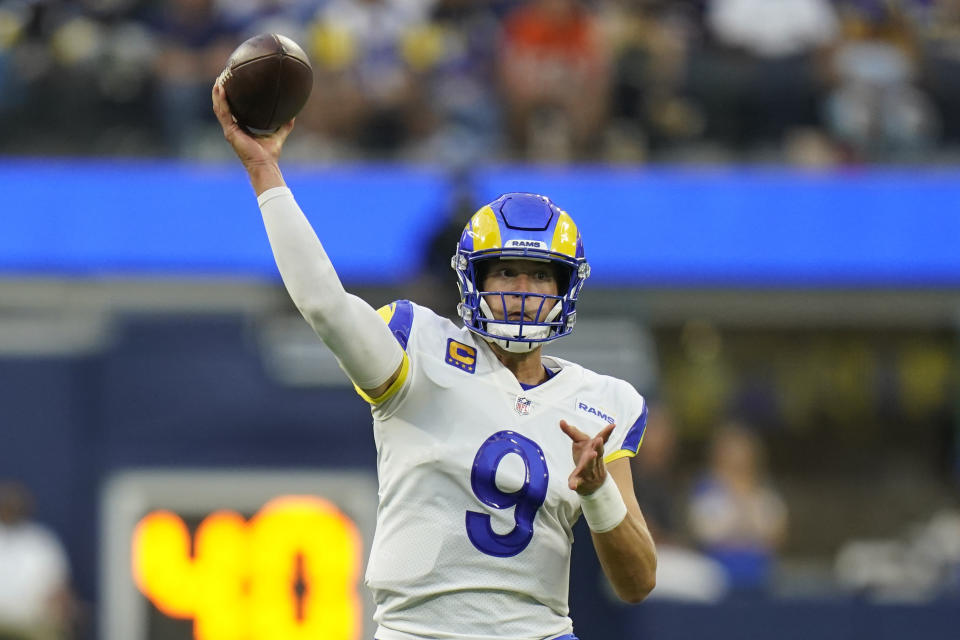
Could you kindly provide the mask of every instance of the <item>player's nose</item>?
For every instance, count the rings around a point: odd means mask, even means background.
[[[509,280],[508,289],[510,292],[523,293],[530,291],[530,285],[532,281],[529,275],[525,273],[520,273]]]

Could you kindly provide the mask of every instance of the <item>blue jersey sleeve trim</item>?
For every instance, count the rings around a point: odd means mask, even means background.
[[[414,314],[412,303],[408,300],[399,300],[394,303],[394,311],[388,323],[388,327],[403,349],[406,351],[408,342],[410,336]]]
[[[630,450],[632,454],[636,454],[640,446],[645,430],[648,413],[648,409],[645,401],[640,415],[628,431],[620,448],[622,450]]]

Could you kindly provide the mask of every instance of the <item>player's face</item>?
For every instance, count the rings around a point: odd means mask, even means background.
[[[490,264],[482,284],[482,291],[497,291],[551,295],[558,295],[558,283],[556,269],[553,265],[547,262],[520,259],[514,260],[503,260],[497,259]],[[529,300],[523,306],[523,297],[518,295],[489,295],[484,297],[496,319],[519,321],[523,318],[527,321],[540,321],[545,317],[553,306],[552,302],[543,304],[538,317],[539,300]]]

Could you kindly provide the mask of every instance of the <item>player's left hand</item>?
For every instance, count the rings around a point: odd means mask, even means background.
[[[612,423],[603,428],[597,435],[592,438],[562,419],[559,424],[564,433],[573,441],[572,450],[575,467],[568,480],[569,489],[577,491],[581,495],[590,495],[599,488],[606,478],[606,470],[603,460],[604,446],[616,426]]]

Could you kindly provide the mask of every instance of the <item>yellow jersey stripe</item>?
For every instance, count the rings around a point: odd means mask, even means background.
[[[383,306],[376,311],[388,326],[396,311],[396,302],[391,303]]]
[[[373,398],[354,383],[354,388],[359,395],[366,401],[371,404],[378,405],[389,399],[401,389],[409,373],[410,364],[408,355],[404,351],[399,375],[380,397]]]
[[[605,456],[603,460],[605,464],[613,461],[619,459],[626,457],[634,457],[637,453],[628,449],[620,449]]]

